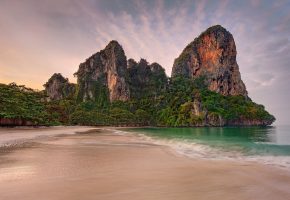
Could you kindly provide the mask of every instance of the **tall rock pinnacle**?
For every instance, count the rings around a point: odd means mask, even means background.
[[[220,25],[216,25],[209,28],[198,37],[185,48],[179,57],[175,59],[172,71],[172,77],[181,76],[191,78],[196,78],[201,76],[205,76],[210,90],[217,92],[224,95],[240,95],[247,96],[246,88],[241,78],[236,58],[237,53],[233,35]]]
[[[120,100],[125,101],[129,99],[129,87],[127,82],[125,78],[127,67],[127,62],[125,54],[121,45],[116,41],[111,41],[104,49],[88,58],[84,63],[81,63],[78,70],[75,74],[77,77],[79,86],[77,95],[79,99],[83,100],[95,100],[103,96],[108,95],[110,101]]]

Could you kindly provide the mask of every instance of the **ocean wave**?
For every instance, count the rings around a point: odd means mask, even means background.
[[[270,155],[252,155],[246,154],[240,148],[232,149],[214,147],[205,144],[201,144],[196,141],[176,138],[172,139],[160,138],[149,136],[144,133],[139,132],[135,132],[132,134],[137,134],[142,140],[158,145],[167,146],[169,147],[179,154],[191,158],[200,159],[215,160],[219,160],[240,161],[253,162],[265,165],[281,168],[285,169],[290,171],[290,156]],[[122,134],[131,134],[133,132],[128,132],[122,131]]]

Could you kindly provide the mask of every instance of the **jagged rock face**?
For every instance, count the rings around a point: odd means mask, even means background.
[[[201,116],[203,113],[204,112],[202,108],[201,100],[196,98],[195,98],[193,102],[193,114],[197,116]]]
[[[216,113],[210,112],[203,108],[201,99],[197,97],[195,97],[193,102],[192,103],[191,112],[193,116],[201,117],[203,120],[192,125],[197,126],[215,126],[219,127],[226,126],[267,126],[272,124],[273,123],[273,119],[264,120],[260,119],[247,119],[242,117],[238,119],[235,119],[227,120],[221,116],[222,115]]]
[[[160,92],[166,88],[167,80],[168,79],[162,66],[157,63],[155,63],[149,64],[145,59],[141,59],[138,63],[132,59],[128,59],[128,73],[129,79],[130,93],[132,98],[140,98],[152,96],[160,94]]]
[[[52,75],[52,76],[48,81],[48,82],[44,84],[46,94],[48,95],[48,99],[51,100],[60,100],[68,97],[73,95],[75,92],[76,87],[75,84],[69,83],[68,79],[63,77],[60,73],[56,73]]]
[[[225,126],[227,122],[226,121],[222,116],[214,113],[207,113],[205,121],[205,124],[208,126],[216,126],[218,127]]]
[[[268,126],[272,124],[273,123],[273,119],[266,120],[252,119],[238,119],[236,120],[229,120],[227,123],[227,125],[232,126]]]
[[[88,100],[96,100],[97,96],[101,93],[106,93],[106,89],[109,100],[112,101],[119,100],[124,101],[128,100],[130,96],[129,91],[129,87],[126,79],[125,79],[127,67],[127,62],[125,54],[120,44],[116,41],[111,41],[105,48],[105,49],[98,52],[89,58],[83,63],[81,63],[78,70],[75,74],[77,77],[79,86],[78,93],[78,98],[83,101]]]
[[[131,57],[128,61],[128,69],[132,68],[137,66],[138,63],[133,59]]]
[[[198,117],[202,120],[197,120],[193,122],[195,123],[190,125],[197,126],[223,126],[226,124],[226,120],[223,119],[222,116],[215,113],[210,113],[205,109],[203,108],[201,99],[199,98],[201,97],[195,97],[193,101],[192,103],[191,101],[191,113],[192,117]]]
[[[172,71],[172,77],[181,76],[191,78],[195,78],[203,76],[206,78],[209,89],[224,95],[240,95],[247,96],[246,88],[241,78],[238,65],[236,59],[237,52],[233,36],[225,29],[219,25],[210,27],[184,49],[181,55],[177,58],[175,60]]]

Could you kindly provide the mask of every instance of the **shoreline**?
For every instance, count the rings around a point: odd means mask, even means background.
[[[138,128],[127,128],[129,129],[116,128],[119,130],[125,130],[126,133],[132,134],[132,133],[137,135],[148,142],[163,146],[166,146],[173,149],[176,153],[191,159],[196,159],[211,160],[222,161],[241,162],[241,163],[245,162],[257,164],[285,171],[289,173],[290,171],[290,157],[283,155],[272,155],[269,151],[269,155],[256,153],[257,154],[248,154],[244,153],[240,150],[228,149],[224,146],[225,147],[213,147],[209,144],[202,143],[191,141],[187,141],[186,139],[172,138],[160,137],[160,138],[148,135],[146,133],[138,132]],[[241,128],[239,127],[229,127],[230,129],[233,128]],[[176,130],[178,131],[178,127]],[[164,129],[161,130],[165,131]]]
[[[288,188],[290,184],[290,175],[282,170],[254,163],[244,162],[204,160],[189,158],[178,154],[168,147],[150,143],[137,136],[117,134],[119,127],[97,127],[91,128],[87,127],[86,132],[74,134],[56,134],[51,137],[47,137],[28,142],[25,148],[11,148],[6,152],[0,154],[0,199],[105,199],[210,199],[290,199],[290,192]],[[66,131],[76,130],[75,127],[63,127]]]
[[[270,124],[272,125],[230,125],[218,126],[210,125],[212,126],[207,125],[201,126],[137,126],[139,125],[134,126],[130,125],[126,126],[119,125],[121,126],[114,125],[116,126],[110,125],[97,125],[93,126],[87,125],[59,125],[53,126],[35,125],[29,125],[21,126],[7,125],[9,126],[0,125],[0,132],[2,128],[3,129],[40,129],[51,128],[74,127],[82,127],[101,128],[113,128],[117,129],[136,128],[253,128],[257,127],[270,128],[278,126],[276,125]]]

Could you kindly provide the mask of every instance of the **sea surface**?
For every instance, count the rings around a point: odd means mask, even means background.
[[[125,130],[131,133],[135,133],[147,140],[156,144],[166,145],[171,147],[179,153],[189,157],[195,158],[210,159],[244,161],[244,160],[262,163],[267,165],[271,165],[290,170],[290,126],[274,126],[272,127],[213,127],[191,128],[141,128],[127,129]]]

